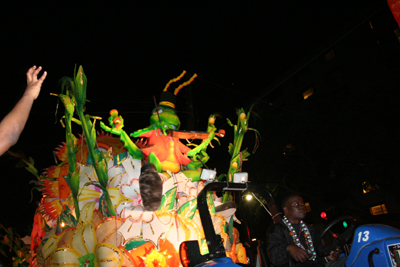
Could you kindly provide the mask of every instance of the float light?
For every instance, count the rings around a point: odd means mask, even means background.
[[[201,176],[199,177],[203,180],[205,180],[209,182],[213,182],[215,180],[216,176],[216,171],[214,170],[206,169],[202,169]]]
[[[246,172],[238,172],[233,174],[233,182],[236,183],[246,183],[248,180],[248,173]]]

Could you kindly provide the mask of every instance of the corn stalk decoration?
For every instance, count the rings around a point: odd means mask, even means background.
[[[96,131],[89,115],[84,115],[84,108],[86,100],[87,80],[81,65],[76,73],[74,73],[75,79],[65,78],[63,84],[66,90],[67,95],[59,95],[65,107],[65,116],[66,136],[67,150],[69,161],[69,169],[68,178],[70,182],[71,191],[73,196],[75,208],[76,217],[78,221],[80,214],[78,201],[79,183],[80,174],[76,164],[76,159],[75,155],[77,148],[77,142],[75,137],[72,133],[71,125],[71,121],[75,121],[82,127],[88,150],[89,156],[92,163],[99,182],[93,182],[93,184],[101,189],[106,208],[103,212],[106,215],[116,216],[116,213],[111,201],[107,188],[108,175],[107,171],[108,171],[106,160],[104,155],[96,146]],[[80,120],[73,119],[73,116],[75,110]],[[68,89],[73,90],[70,94]]]
[[[248,130],[256,131],[256,138],[260,137],[259,132],[255,129],[248,127],[248,121],[250,117],[251,107],[247,114],[246,114],[243,108],[237,109],[238,120],[235,126],[227,117],[227,121],[230,126],[234,128],[234,139],[233,144],[230,142],[228,150],[231,156],[230,165],[228,172],[227,182],[233,182],[233,177],[234,173],[241,172],[242,168],[243,161],[247,161],[251,153],[247,151],[247,148],[241,151],[241,147],[243,142],[244,136]],[[227,192],[225,192],[222,203],[224,203],[229,200],[231,200],[231,195]]]

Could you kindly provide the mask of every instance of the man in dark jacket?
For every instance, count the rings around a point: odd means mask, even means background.
[[[283,219],[274,225],[267,233],[268,242],[267,249],[270,262],[275,266],[325,266],[329,267],[340,266],[344,266],[346,258],[339,258],[340,250],[328,251],[321,242],[320,236],[314,228],[303,221],[306,215],[306,210],[303,198],[296,194],[286,196],[283,200],[282,205],[284,213]]]

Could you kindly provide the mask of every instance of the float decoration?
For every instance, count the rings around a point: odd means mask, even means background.
[[[12,259],[12,267],[21,266],[28,266],[29,262],[31,262],[32,256],[30,253],[29,247],[25,245],[22,238],[17,234],[15,230],[11,228],[12,227],[7,228],[0,224],[0,252],[4,257]]]
[[[86,98],[87,79],[81,66],[74,73],[74,79],[62,78],[63,91],[59,96],[65,108],[62,124],[66,129],[66,142],[55,150],[55,154],[61,163],[46,169],[40,176],[33,165],[33,160],[23,159],[23,163],[38,179],[36,183],[43,196],[41,203],[35,214],[31,249],[32,259],[29,266],[70,266],[179,266],[180,262],[178,253],[180,244],[187,240],[198,240],[202,254],[209,253],[197,208],[197,195],[205,187],[205,182],[199,176],[209,157],[206,150],[212,141],[224,136],[224,130],[217,131],[215,114],[209,117],[206,132],[191,132],[179,131],[180,122],[175,110],[175,97],[179,90],[194,80],[195,75],[177,87],[174,94],[166,91],[172,83],[182,79],[185,72],[168,82],[161,96],[160,103],[154,108],[150,117],[150,126],[128,135],[123,129],[125,121],[116,109],[111,110],[107,126],[100,121],[101,128],[106,132],[98,133],[95,129],[95,121],[100,118],[84,114]],[[214,228],[223,238],[228,252],[239,242],[233,236],[233,223],[236,206],[229,201],[225,203],[211,193],[206,196]],[[235,139],[229,150],[232,156],[231,166],[237,163],[237,168],[230,168],[228,178],[241,169],[242,162],[251,154],[246,150],[239,152],[245,132],[250,129],[247,125],[250,112],[246,115],[242,108],[238,112],[238,126],[228,122],[235,130]],[[163,185],[157,191],[157,201],[151,191],[145,194],[143,185],[150,180],[146,175]],[[83,136],[75,136],[72,132],[72,121],[83,128]],[[200,144],[184,145],[179,138],[201,139]],[[145,203],[154,203],[160,201],[154,209]],[[73,118],[75,113],[79,119]]]
[[[186,72],[184,71],[177,77],[169,81],[161,94],[160,103],[152,112],[150,119],[150,126],[130,134],[130,136],[139,139],[139,143],[135,143],[129,138],[127,133],[122,129],[124,126],[124,121],[122,117],[118,115],[118,111],[113,109],[110,113],[109,122],[110,128],[101,122],[100,126],[106,131],[120,136],[121,140],[132,156],[155,164],[158,172],[169,171],[176,173],[182,169],[182,166],[189,170],[196,170],[204,164],[208,159],[205,151],[210,142],[216,138],[215,135],[216,127],[214,126],[215,116],[211,114],[207,131],[208,135],[200,138],[204,138],[203,142],[192,149],[180,142],[177,131],[180,127],[180,121],[175,110],[176,94],[185,86],[191,83],[197,77],[196,73],[187,81],[178,86],[173,93],[167,91],[171,83],[178,81],[183,77]],[[147,142],[141,142],[145,138]],[[193,161],[189,157],[195,158]],[[199,152],[202,155],[198,156]]]
[[[251,111],[251,107],[247,114],[245,112],[243,108],[237,110],[238,120],[235,126],[228,118],[227,120],[228,124],[234,128],[234,142],[229,144],[229,152],[231,156],[230,166],[228,172],[228,181],[233,183],[233,174],[242,171],[243,161],[247,161],[248,156],[252,155],[247,151],[247,147],[244,151],[240,151],[243,142],[244,136],[248,130],[253,130],[256,134],[256,143],[253,154],[258,146],[258,138],[262,137],[256,129],[250,128],[248,126],[248,121],[250,117]],[[229,200],[231,200],[229,192],[225,192],[224,197],[222,202],[224,203]]]

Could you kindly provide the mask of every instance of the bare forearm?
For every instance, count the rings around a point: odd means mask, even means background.
[[[47,75],[47,72],[43,72],[43,74],[39,79],[38,76],[39,72],[43,69],[41,67],[32,66],[26,74],[27,80],[27,86],[23,96],[18,102],[12,110],[0,123],[0,156],[5,152],[13,145],[17,142],[22,131],[25,125],[29,115],[33,102],[38,96],[41,90],[41,86]]]
[[[26,123],[34,100],[31,95],[24,95],[18,102],[9,114],[1,121],[0,126],[0,155],[1,155],[17,142],[20,135]]]

